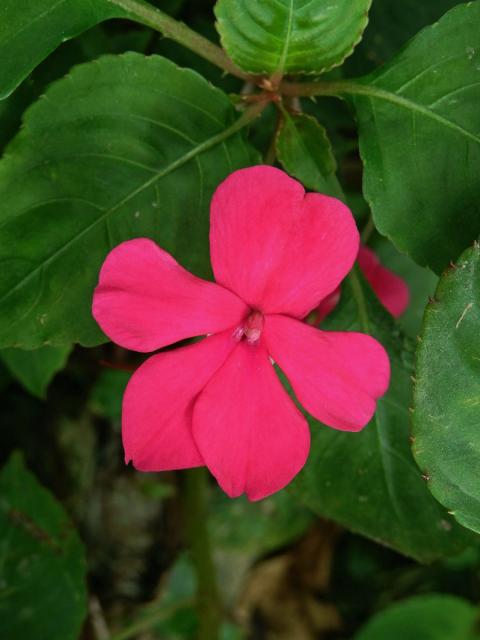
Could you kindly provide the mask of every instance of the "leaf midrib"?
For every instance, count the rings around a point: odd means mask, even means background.
[[[278,70],[276,72],[282,76],[285,69],[291,37],[293,25],[293,10],[294,0],[290,0],[290,4],[287,23],[286,28],[285,39],[283,49],[280,56]]]
[[[398,95],[390,91],[371,85],[365,85],[347,82],[341,82],[337,83],[332,83],[331,88],[336,84],[336,91],[334,91],[334,95],[344,94],[365,96],[386,101],[427,117],[477,143],[480,144],[480,138],[463,127],[426,107],[411,100]]]

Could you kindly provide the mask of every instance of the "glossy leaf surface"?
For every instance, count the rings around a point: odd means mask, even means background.
[[[101,264],[111,248],[125,240],[137,237],[150,237],[171,253],[187,268],[203,276],[210,274],[208,240],[210,198],[215,188],[233,170],[255,162],[255,156],[233,125],[238,118],[226,96],[193,72],[181,69],[161,57],[148,58],[131,53],[80,66],[64,79],[51,86],[46,95],[27,112],[24,128],[11,144],[0,166],[0,259],[5,268],[0,275],[0,345],[34,348],[48,342],[55,345],[77,341],[90,346],[104,340],[91,315],[91,298]]]
[[[278,135],[276,143],[278,159],[289,174],[296,178],[308,189],[342,198],[335,174],[336,170],[336,163],[326,131],[315,118],[304,114],[292,115],[285,113],[283,123]]]
[[[414,437],[413,452],[420,467],[428,478],[428,484],[434,496],[464,525],[480,533],[480,478],[478,472],[480,461],[480,434],[478,429],[480,396],[480,249],[475,246],[464,253],[455,268],[449,269],[441,278],[434,298],[426,310],[420,344],[417,351],[416,376],[417,381],[414,398],[413,431]]]
[[[397,603],[375,615],[355,637],[355,640],[402,640],[406,639],[425,640],[474,640],[480,637],[477,628],[477,610],[471,603],[456,597],[448,595],[433,594],[417,596]]]
[[[371,206],[378,231],[390,238],[399,249],[409,254],[422,266],[428,266],[439,273],[450,261],[455,259],[480,234],[480,175],[477,168],[480,158],[480,111],[477,106],[480,99],[480,3],[474,2],[453,8],[436,24],[422,31],[391,63],[359,83],[347,83],[346,91],[353,95],[359,123],[361,154],[365,165],[364,193]]]
[[[321,73],[338,65],[351,53],[358,42],[367,23],[367,15],[371,0],[262,0],[219,0],[215,9],[217,25],[224,47],[236,64],[246,71],[258,73]]]

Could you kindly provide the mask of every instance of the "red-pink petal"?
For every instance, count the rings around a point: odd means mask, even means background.
[[[231,497],[236,497],[245,492],[250,500],[259,500],[281,489],[288,484],[303,466],[308,456],[310,437],[307,423],[281,385],[264,348],[260,345],[251,345],[243,340],[201,393],[195,405],[193,420],[193,434],[204,461],[223,489]]]
[[[325,424],[340,430],[359,431],[371,420],[376,408],[376,400],[384,394],[388,388],[390,373],[389,359],[383,347],[369,335],[357,333],[324,332],[293,319],[282,316],[266,316],[264,327],[264,334],[267,348],[271,356],[287,376],[298,399],[308,412]]]
[[[95,290],[92,309],[94,317],[107,336],[122,347],[143,352],[152,351],[186,338],[218,332],[237,325],[246,314],[247,308],[239,298],[219,285],[199,279],[181,267],[174,258],[149,239],[140,238],[122,243],[109,253],[101,269],[98,285]]]
[[[338,303],[340,299],[341,295],[341,287],[338,287],[334,292],[330,294],[323,300],[321,302],[317,310],[317,316],[315,319],[315,324],[319,324],[334,310]]]
[[[278,169],[268,166],[257,166],[233,172],[218,188],[212,200],[210,238],[212,265],[217,282],[236,293],[252,307],[267,313],[282,313],[302,318],[337,287],[351,268],[358,252],[359,236],[352,214],[339,200],[319,194],[306,194],[300,184]]]
[[[361,246],[358,256],[358,261],[365,277],[381,302],[385,307],[394,317],[398,317],[404,313],[408,306],[410,297],[408,285],[403,279],[382,265],[373,251],[369,248],[365,246]]]
[[[237,344],[229,332],[206,338],[195,344],[154,355],[146,360],[133,375],[128,384],[123,400],[122,423],[122,433],[126,462],[132,460],[135,467],[142,471],[161,471],[194,467],[204,464],[192,436],[192,411],[196,397],[211,377],[223,363]]]

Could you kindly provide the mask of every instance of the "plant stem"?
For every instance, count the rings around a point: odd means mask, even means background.
[[[268,148],[266,153],[264,157],[264,163],[268,165],[274,165],[276,160],[277,152],[277,140],[278,136],[283,124],[284,118],[282,111],[279,108],[277,111],[277,116],[274,131]]]
[[[185,471],[180,479],[183,512],[186,536],[197,577],[197,607],[199,619],[198,640],[218,640],[222,616],[222,606],[217,581],[208,529],[207,490],[207,473],[205,468],[198,468]]]
[[[362,244],[367,244],[372,234],[375,230],[375,225],[373,219],[373,215],[372,217],[371,213],[366,224],[362,231],[361,236],[361,240]]]
[[[359,275],[360,268],[359,267],[358,262],[356,262],[353,268],[347,277],[349,281],[352,290],[352,294],[357,306],[359,314],[362,330],[362,331],[370,335],[370,322],[367,307],[363,290]]]
[[[145,609],[146,613],[140,617],[128,627],[111,636],[111,640],[128,640],[137,636],[142,632],[151,630],[157,624],[167,619],[181,609],[192,605],[191,599],[182,599],[169,606],[160,607],[155,611],[152,605],[148,605]]]
[[[158,31],[168,38],[181,44],[230,74],[246,80],[255,80],[255,76],[244,72],[233,63],[222,48],[216,45],[206,38],[158,9],[140,0],[107,0],[112,4],[124,10],[132,19]]]
[[[291,82],[285,81],[280,84],[279,91],[282,95],[304,97],[321,95],[322,96],[339,96],[343,94],[365,94],[369,95],[371,91],[367,85],[363,85],[359,83],[347,81],[317,82]]]

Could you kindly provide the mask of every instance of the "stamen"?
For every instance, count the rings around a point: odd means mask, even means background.
[[[243,326],[240,326],[236,328],[233,334],[233,339],[238,342],[240,342],[243,337],[245,332]]]
[[[254,310],[248,317],[244,323],[235,329],[233,336],[234,340],[240,342],[244,337],[248,343],[252,345],[258,344],[260,340],[264,322],[262,313]]]

